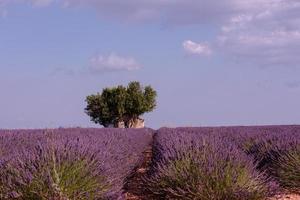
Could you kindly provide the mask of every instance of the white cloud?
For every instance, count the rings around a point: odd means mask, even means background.
[[[3,7],[9,4],[26,3],[30,3],[31,5],[41,7],[48,6],[55,2],[57,0],[0,0],[0,7]]]
[[[188,53],[203,55],[210,55],[213,50],[216,54],[220,53],[230,60],[240,61],[243,64],[249,64],[257,66],[272,66],[276,65],[293,66],[299,66],[300,60],[298,53],[300,50],[300,0],[294,0],[197,0],[153,0],[151,1],[145,0],[65,0],[69,6],[76,6],[80,5],[89,6],[97,10],[100,17],[108,18],[120,21],[153,21],[160,24],[169,25],[209,24],[219,28],[220,31],[215,38],[208,42],[211,44],[203,43],[198,44],[192,41],[186,41],[183,46]]]
[[[196,43],[190,40],[187,40],[183,42],[183,47],[186,52],[190,54],[204,55],[207,56],[211,55],[212,51],[209,46],[208,44],[204,43]]]
[[[235,0],[197,0],[199,1],[191,0],[150,0],[110,0],[62,0],[66,6],[87,6],[96,10],[101,17],[113,19],[124,22],[133,21],[154,21],[168,25],[181,24],[194,24],[205,23],[208,21],[223,21],[224,15],[228,16],[236,8],[232,5]]]
[[[285,83],[286,87],[293,89],[298,89],[300,86],[300,81],[290,81]]]
[[[263,0],[256,9],[251,9],[245,14],[236,14],[234,17],[230,18],[226,24],[222,25],[222,31],[217,40],[216,43],[220,52],[224,52],[225,56],[234,58],[236,60],[246,64],[253,64],[261,66],[272,66],[276,65],[291,66],[299,66],[300,60],[298,53],[300,50],[300,2],[293,0]]]
[[[205,23],[208,21],[218,21],[224,19],[224,15],[228,16],[236,9],[233,4],[236,0],[224,0],[220,1],[216,0],[201,0],[197,1],[193,0],[150,0],[108,0],[0,0],[0,2],[14,3],[21,2],[28,2],[37,5],[49,5],[55,2],[59,3],[65,7],[74,7],[83,6],[90,7],[96,10],[101,17],[113,19],[120,21],[157,21],[166,24],[192,24]]]
[[[0,0],[0,7],[11,2],[29,2],[35,5],[49,5],[53,2],[56,2],[67,7],[75,7],[82,6],[89,7],[95,10],[101,18],[113,20],[121,22],[154,22],[165,25],[172,26],[176,25],[205,24],[219,28],[220,32],[209,42],[211,47],[205,43],[196,44],[186,43],[187,52],[205,55],[213,49],[214,53],[220,53],[228,58],[238,60],[244,63],[249,63],[262,66],[281,65],[299,65],[300,61],[298,54],[300,51],[300,0],[196,0],[127,0],[27,0]]]
[[[44,7],[49,5],[55,1],[53,0],[31,0],[32,4],[35,6]]]
[[[98,55],[91,58],[90,63],[90,69],[92,72],[96,72],[115,71],[129,71],[136,70],[140,68],[140,66],[136,60],[134,58],[130,57],[123,57],[113,53],[112,53],[108,55]]]

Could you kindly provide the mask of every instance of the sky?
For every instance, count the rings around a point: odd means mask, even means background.
[[[104,88],[121,84],[125,85],[131,81],[139,81],[144,85],[150,85],[158,91],[157,107],[153,112],[145,114],[146,126],[154,128],[184,126],[272,125],[279,124],[300,124],[300,1],[295,0],[128,0],[0,0],[0,128],[6,129],[19,128],[88,127],[100,127],[91,122],[89,118],[84,112],[86,96],[100,92]]]

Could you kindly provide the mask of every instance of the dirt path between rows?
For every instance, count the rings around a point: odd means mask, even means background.
[[[300,195],[292,194],[290,195],[279,195],[275,197],[268,199],[271,200],[300,200]]]
[[[129,178],[127,183],[125,186],[125,192],[126,190],[125,196],[125,200],[146,200],[153,199],[147,195],[146,194],[145,188],[143,185],[143,177],[146,176],[146,175],[149,170],[152,158],[153,153],[152,152],[152,143],[143,153],[144,158],[141,164],[135,169],[135,173],[133,173],[133,176]]]

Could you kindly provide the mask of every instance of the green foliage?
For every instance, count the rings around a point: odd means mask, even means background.
[[[269,178],[273,179],[284,189],[289,192],[296,193],[300,193],[300,149],[298,144],[285,144],[285,141],[279,141],[273,138],[272,140],[257,141],[250,139],[244,143],[242,149],[248,154],[252,156],[257,164],[257,169],[264,172]]]
[[[95,173],[99,165],[98,165],[97,161],[90,158],[79,157],[78,159],[70,159],[67,161],[61,161],[53,151],[43,159],[39,160],[38,159],[36,164],[24,162],[20,163],[21,169],[16,169],[9,165],[5,170],[7,175],[10,175],[14,188],[10,188],[16,192],[16,197],[4,198],[5,199],[22,199],[39,200],[58,199],[62,200],[75,199],[81,200],[96,199],[102,200],[105,199],[105,193],[110,187],[106,179],[103,175]],[[8,188],[0,187],[0,191],[9,194]],[[28,179],[23,179],[20,174],[30,174]]]
[[[102,92],[102,94],[92,95],[88,96],[86,99],[87,105],[86,109],[86,113],[90,116],[92,121],[96,123],[99,123],[106,127],[110,124],[117,120],[121,119],[125,113],[125,103],[127,95],[126,90],[126,88],[122,86],[119,86],[115,88],[105,88]]]
[[[127,87],[121,86],[110,88],[105,88],[102,92],[95,95],[91,95],[86,97],[87,106],[84,111],[90,116],[92,121],[100,124],[106,127],[111,124],[115,124],[119,122],[123,122],[125,123],[132,119],[137,119],[141,115],[147,112],[151,112],[156,106],[156,97],[157,93],[151,86],[147,86],[143,88],[139,82],[130,82]]]
[[[271,167],[271,173],[273,177],[277,180],[282,187],[291,192],[300,193],[300,154],[298,149],[298,151],[294,150],[292,150],[285,152],[281,152],[281,156],[273,160]]]

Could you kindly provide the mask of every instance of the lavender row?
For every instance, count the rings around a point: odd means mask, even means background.
[[[265,199],[277,192],[300,192],[300,126],[270,126],[268,127],[237,127],[205,128],[183,128],[171,129],[163,128],[159,130],[155,137],[154,144],[154,154],[152,170],[146,181],[148,187],[148,191],[158,199],[237,199]]]
[[[8,131],[0,131],[0,199],[110,199],[120,199],[122,195],[122,190],[125,179],[132,171],[137,164],[142,158],[142,153],[151,142],[152,138],[152,131],[149,129],[133,130],[113,129],[59,129],[55,130],[30,130]]]

